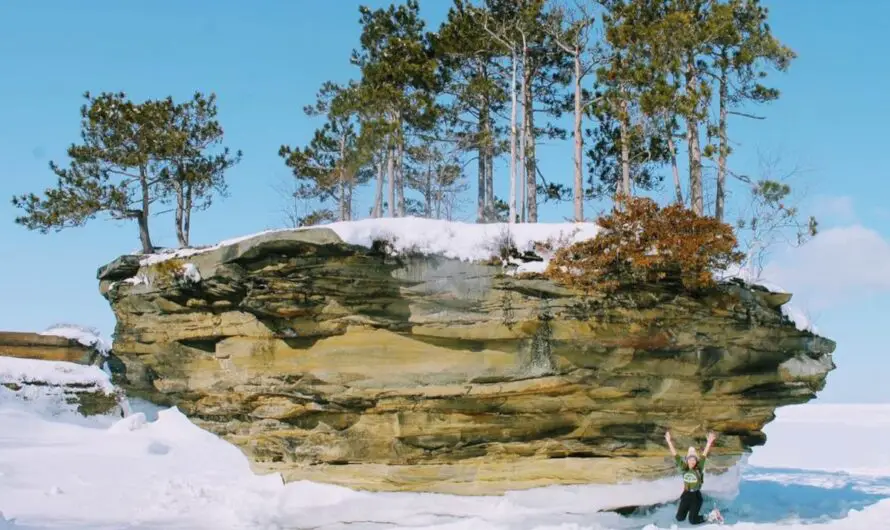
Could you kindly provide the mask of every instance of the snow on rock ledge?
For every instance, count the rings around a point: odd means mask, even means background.
[[[111,344],[102,337],[100,332],[94,328],[87,327],[69,324],[57,324],[40,333],[40,335],[55,336],[75,340],[86,347],[93,348],[104,356],[108,356],[108,354],[111,349]]]
[[[718,273],[716,277],[724,281],[735,280],[739,280],[748,285],[760,287],[776,294],[785,294],[790,301],[792,294],[780,286],[760,276],[749,268],[743,267],[734,267],[728,270]],[[781,309],[784,316],[794,323],[798,330],[818,334],[819,330],[807,315],[803,309],[794,304],[787,303],[787,299],[782,305]]]
[[[502,223],[482,224],[447,221],[413,217],[400,218],[365,219],[357,221],[339,222],[305,228],[272,230],[226,240],[212,246],[182,249],[163,253],[141,256],[139,265],[147,266],[173,258],[183,258],[241,243],[258,237],[310,230],[330,229],[345,243],[371,248],[374,241],[383,240],[392,243],[394,251],[434,255],[466,261],[479,261],[486,260],[497,254],[502,242],[511,241],[520,252],[531,250],[536,242],[550,241],[557,247],[592,238],[599,232],[600,228],[594,223],[524,223],[514,224]]]
[[[76,364],[71,362],[28,359],[0,356],[0,385],[13,392],[16,398],[24,401],[43,402],[43,406],[54,405],[75,409],[84,416],[90,415],[107,414],[119,406],[117,393],[106,372],[96,366]]]
[[[10,332],[0,331],[0,356],[51,361],[64,361],[82,364],[99,364],[104,362],[109,355],[110,345],[99,337],[75,327],[66,326],[53,328],[42,333],[24,332]]]

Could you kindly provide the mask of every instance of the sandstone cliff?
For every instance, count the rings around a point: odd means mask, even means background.
[[[287,480],[309,479],[367,489],[491,493],[557,483],[613,482],[672,474],[662,437],[669,426],[681,445],[701,444],[708,428],[721,432],[711,469],[732,465],[748,448],[766,442],[762,429],[778,406],[809,401],[822,387],[832,364],[833,341],[797,329],[780,311],[791,296],[728,282],[698,297],[655,284],[606,296],[582,296],[543,279],[506,276],[501,266],[412,253],[393,255],[383,243],[370,248],[346,244],[329,228],[271,233],[165,261],[126,255],[99,270],[100,288],[117,317],[114,351],[123,361],[115,376],[130,394],[182,409],[195,423],[242,447],[258,471],[280,471]]]

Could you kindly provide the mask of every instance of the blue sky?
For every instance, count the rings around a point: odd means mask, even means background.
[[[81,93],[124,90],[135,99],[162,97],[186,98],[196,90],[216,92],[227,145],[244,151],[243,162],[229,173],[231,197],[194,216],[192,242],[202,244],[282,225],[282,197],[275,190],[289,175],[276,151],[282,143],[297,144],[310,138],[315,125],[300,112],[324,80],[344,81],[357,74],[347,60],[358,39],[358,4],[352,0],[329,2],[268,1],[249,4],[226,0],[208,4],[165,1],[142,3],[96,0],[86,4],[58,0],[7,4],[0,20],[0,289],[0,330],[40,330],[60,321],[95,326],[110,336],[115,319],[97,290],[96,267],[139,247],[135,224],[97,220],[83,227],[43,236],[13,224],[16,212],[8,200],[15,194],[41,190],[55,180],[47,165],[50,159],[64,162],[66,146],[78,139]],[[890,352],[883,332],[890,309],[890,212],[885,130],[890,120],[890,54],[884,53],[890,3],[792,2],[769,1],[773,31],[800,55],[787,74],[773,78],[784,97],[761,111],[767,121],[737,120],[730,126],[736,149],[730,164],[739,171],[754,171],[760,154],[780,156],[782,168],[799,167],[794,186],[805,193],[802,205],[819,217],[824,234],[800,250],[777,250],[772,267],[778,283],[796,293],[794,301],[809,307],[821,332],[839,342],[835,370],[819,400],[853,402],[890,401],[884,385],[890,373]],[[566,182],[571,178],[571,145],[567,142],[549,142],[540,148],[542,170],[552,180]],[[156,245],[175,246],[172,220],[162,217],[154,221],[153,236]],[[448,8],[446,0],[423,0],[420,9],[435,26]],[[543,221],[554,221],[570,214],[567,208],[544,207]],[[374,8],[386,2],[367,1]]]

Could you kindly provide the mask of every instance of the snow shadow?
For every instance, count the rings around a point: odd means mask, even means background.
[[[804,522],[817,522],[846,517],[851,509],[860,510],[887,497],[886,493],[882,494],[874,491],[875,486],[890,486],[890,479],[878,479],[847,477],[842,478],[835,474],[829,474],[784,470],[782,481],[770,480],[743,480],[739,489],[739,494],[730,504],[724,515],[728,522],[744,521],[762,523],[794,519]],[[779,470],[770,470],[772,476],[776,476]]]
[[[701,514],[705,515],[716,505],[725,518],[725,524],[746,523],[814,523],[842,519],[848,516],[850,510],[861,510],[887,498],[890,491],[890,478],[857,477],[832,473],[824,473],[798,470],[760,469],[747,469],[739,485],[738,494],[730,499],[719,499],[706,495]],[[674,502],[645,512],[632,515],[628,518],[640,521],[640,525],[651,523],[667,528],[676,523],[674,516],[678,505]]]

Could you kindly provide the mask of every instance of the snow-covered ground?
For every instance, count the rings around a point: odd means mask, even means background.
[[[597,510],[628,505],[670,502],[676,499],[680,479],[612,486],[562,486],[515,492],[499,497],[463,497],[427,494],[369,493],[309,482],[283,484],[277,475],[255,476],[242,453],[233,446],[194,426],[176,409],[162,409],[131,399],[129,417],[77,417],[51,394],[38,401],[23,401],[14,391],[0,387],[0,529],[310,529],[342,530],[407,528],[429,530],[533,530],[672,529],[674,505],[663,506],[647,516],[625,517]],[[890,406],[832,406],[811,405],[781,410],[775,423],[768,426],[769,444],[756,450],[748,463],[725,475],[706,480],[707,508],[718,501],[730,528],[760,530],[803,528],[821,530],[890,528],[890,471],[885,442],[890,433]],[[45,366],[36,369],[52,377],[71,378]],[[91,369],[81,375],[100,379],[105,373]],[[25,377],[20,370],[7,377]]]

